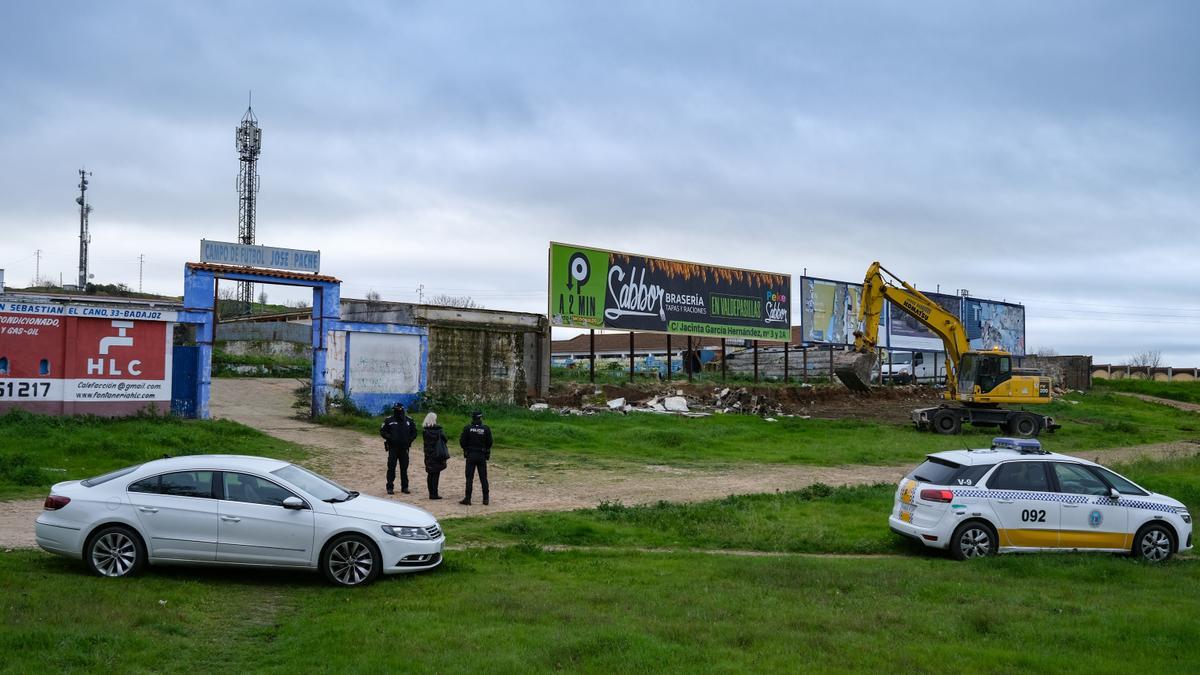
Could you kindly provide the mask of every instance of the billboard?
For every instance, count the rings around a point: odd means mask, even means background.
[[[600,328],[702,336],[785,341],[790,339],[791,312],[790,308],[791,282],[790,275],[677,261],[551,242],[549,260],[549,314],[551,325],[586,328]]]
[[[1015,355],[1025,356],[1025,308],[1021,305],[985,300],[967,297],[963,299],[962,307],[963,313],[962,317],[971,348],[977,350],[991,349],[997,346]]]
[[[854,331],[859,329],[858,317],[861,305],[862,285],[814,278],[804,277],[801,285],[802,341],[843,345],[854,343]]]
[[[894,349],[918,349],[941,350],[943,346],[942,340],[923,326],[910,314],[897,308],[890,308],[888,327],[888,346]],[[923,294],[955,317],[961,317],[961,299],[955,295],[932,293]]]
[[[0,410],[16,406],[47,412],[137,411],[146,406],[169,407],[171,396],[172,325],[163,320],[137,320],[111,317],[144,313],[174,317],[174,313],[116,308],[32,305],[19,303],[0,303],[0,332],[3,336],[3,351],[0,355]]]

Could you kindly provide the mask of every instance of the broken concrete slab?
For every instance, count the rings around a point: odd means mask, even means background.
[[[674,396],[663,399],[662,404],[667,411],[684,413],[689,411],[689,407],[686,399],[681,396]]]

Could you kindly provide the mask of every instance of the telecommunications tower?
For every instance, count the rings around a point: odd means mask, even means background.
[[[79,171],[80,180],[79,187],[81,195],[75,199],[80,209],[80,244],[79,253],[78,286],[80,291],[85,290],[88,282],[88,248],[90,241],[90,235],[88,231],[88,218],[93,209],[87,202],[86,193],[89,182],[87,178],[91,173],[82,168]]]
[[[235,132],[235,140],[240,160],[240,167],[237,185],[239,196],[239,226],[238,243],[251,245],[255,244],[256,196],[259,189],[259,176],[257,172],[257,161],[261,151],[262,133],[251,107],[248,108]],[[253,287],[251,282],[238,282],[238,299],[245,313],[249,313],[253,299]]]

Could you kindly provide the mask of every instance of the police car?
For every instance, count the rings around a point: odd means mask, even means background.
[[[1123,552],[1157,563],[1192,547],[1192,517],[1182,502],[1146,490],[1120,475],[1093,462],[1044,450],[1036,439],[995,438],[989,449],[939,452],[931,455],[899,483],[889,523],[892,531],[934,548],[947,550],[959,560],[1012,551],[1040,551],[1055,550]]]

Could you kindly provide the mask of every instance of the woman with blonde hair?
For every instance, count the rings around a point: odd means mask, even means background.
[[[438,492],[440,473],[446,469],[450,455],[447,438],[442,427],[437,422],[437,414],[431,411],[425,417],[423,424],[423,434],[425,465],[427,473],[427,483],[430,500],[442,499]]]

